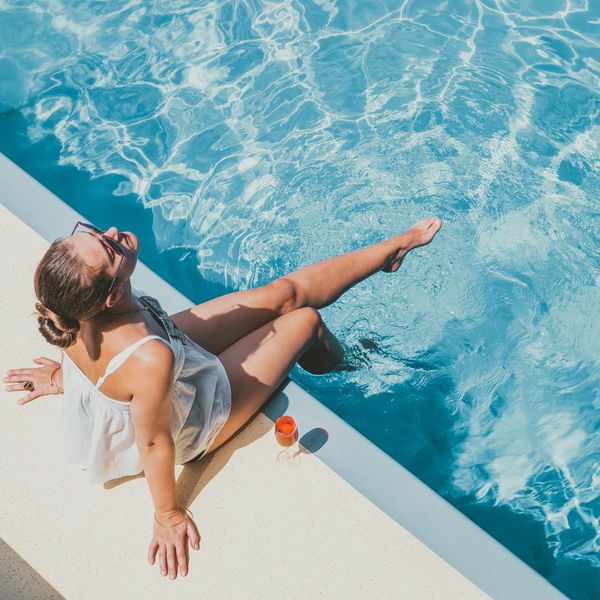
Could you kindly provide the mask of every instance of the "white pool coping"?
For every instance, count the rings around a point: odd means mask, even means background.
[[[378,594],[380,598],[484,598],[486,593],[499,600],[565,598],[555,587],[322,404],[292,382],[267,403],[256,419],[210,459],[200,475],[226,457],[227,467],[213,475],[196,502],[226,504],[226,500],[211,497],[209,488],[229,490],[232,480],[254,474],[242,494],[236,494],[241,513],[251,521],[264,517],[253,534],[264,529],[276,536],[279,516],[287,523],[299,522],[293,548],[283,543],[276,553],[277,537],[265,538],[262,545],[251,538],[238,540],[250,548],[247,554],[232,546],[214,548],[222,551],[220,560],[231,566],[260,558],[245,587],[211,580],[212,592],[205,590],[208,598],[250,597],[286,597],[273,588],[277,573],[300,572],[292,582],[303,586],[295,597],[310,597],[316,594],[328,599],[332,589],[345,590],[344,597],[361,598]],[[11,212],[2,211],[3,223],[22,234],[8,246],[3,242],[3,273],[12,272],[15,261],[22,263],[22,269],[12,277],[19,280],[19,301],[14,297],[15,287],[3,285],[3,320],[9,329],[14,322],[26,329],[13,350],[14,337],[4,337],[3,371],[33,352],[50,355],[29,314],[33,311],[32,273],[46,241],[63,236],[81,216],[0,153],[0,202]],[[35,468],[19,469],[23,453],[36,462],[29,446],[17,449],[0,471],[12,483],[11,494],[3,494],[0,536],[65,598],[101,597],[102,581],[81,570],[72,574],[58,572],[51,553],[41,550],[42,539],[25,535],[16,524],[27,517],[20,504],[33,513],[40,508],[23,493],[26,489],[44,495],[44,515],[51,513],[53,493],[58,499],[71,484],[77,499],[104,503],[109,495],[126,502],[125,487],[144,503],[138,507],[145,517],[152,506],[142,478],[114,488],[112,494],[80,491],[87,483],[80,472],[64,474],[52,453],[54,433],[41,434],[53,480],[42,487]],[[285,413],[293,414],[303,430],[326,429],[328,442],[309,456],[293,477],[288,477],[288,492],[267,477],[268,494],[261,485],[263,476],[274,471],[273,460],[275,449],[268,418]],[[15,408],[3,392],[2,432],[7,443],[19,446],[25,440],[14,431],[18,424],[34,427],[34,409],[54,421],[56,409],[50,402]],[[140,262],[132,283],[159,299],[168,312],[175,312],[191,305],[190,301]],[[134,560],[135,573],[128,573],[140,584],[129,592],[155,593],[166,599],[175,588],[178,598],[188,597],[183,587],[192,579],[193,565],[188,578],[171,582],[157,578],[141,560]],[[121,539],[117,545],[128,555],[134,551],[131,540],[139,533],[134,522],[127,542]],[[90,519],[84,518],[72,506],[68,515],[82,527],[90,527]],[[73,539],[61,525],[65,538],[54,543],[61,553],[69,549],[61,544]],[[107,509],[92,506],[95,520],[105,519]],[[94,565],[94,557],[78,562],[79,569]],[[313,505],[315,498],[303,497],[311,490],[323,497]],[[108,537],[97,551],[117,542]],[[333,551],[328,566],[322,551]],[[213,522],[214,539],[220,536],[218,524]],[[134,550],[143,556],[146,534],[141,547]],[[269,509],[263,515],[259,496]],[[21,239],[29,226],[29,240]],[[338,498],[333,506],[326,498]],[[276,514],[275,525],[267,522]],[[41,442],[36,437],[28,445]],[[268,569],[260,571],[265,560]]]

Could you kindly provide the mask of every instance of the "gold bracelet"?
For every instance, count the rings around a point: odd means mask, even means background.
[[[189,509],[187,508],[179,507],[178,505],[177,510],[185,510],[187,514],[186,515],[182,520],[172,525],[164,525],[159,522],[156,516],[156,513],[154,513],[154,519],[157,524],[162,527],[167,528],[175,527],[184,521],[188,518],[188,514],[191,519],[193,519],[193,515]]]
[[[63,365],[59,365],[52,373],[50,377],[50,382],[52,387],[58,391],[56,392],[60,394],[64,392],[64,389],[56,383],[54,378],[55,374],[62,366]]]

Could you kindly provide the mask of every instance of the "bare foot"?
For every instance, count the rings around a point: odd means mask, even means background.
[[[428,244],[433,238],[442,226],[442,221],[437,218],[429,218],[418,222],[412,227],[390,241],[395,241],[398,245],[385,262],[382,268],[383,272],[393,272],[397,271],[407,253],[414,248]]]

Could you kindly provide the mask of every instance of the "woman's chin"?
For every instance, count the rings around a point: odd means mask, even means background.
[[[131,276],[135,270],[136,266],[137,266],[138,258],[137,252],[136,252],[131,269],[130,275],[128,276],[132,277]]]
[[[136,251],[136,255],[139,248],[139,240],[136,235],[129,231],[125,231],[121,233],[126,235],[128,239],[126,243],[127,246]]]

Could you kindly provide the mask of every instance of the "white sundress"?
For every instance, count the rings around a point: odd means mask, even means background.
[[[135,350],[151,339],[158,339],[170,346],[174,354],[175,364],[171,429],[176,451],[175,463],[180,464],[199,459],[210,446],[226,422],[231,409],[231,388],[224,368],[218,357],[197,344],[177,327],[154,298],[146,295],[138,297],[154,318],[161,323],[170,338],[168,342],[160,336],[150,335],[139,340],[115,356],[109,363],[105,373],[94,385],[65,353],[63,363],[62,450],[64,462],[86,469],[90,484],[101,483],[119,477],[138,474],[143,470],[135,438],[129,403],[110,398],[99,390],[106,378],[122,365]]]

